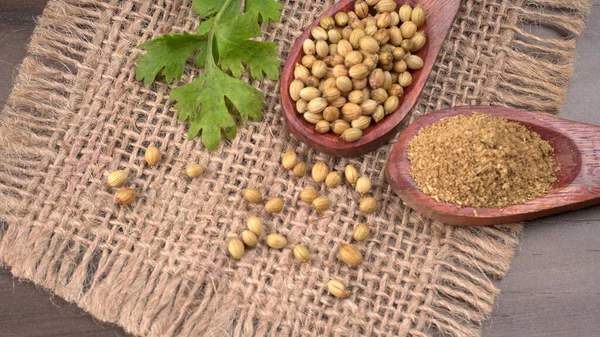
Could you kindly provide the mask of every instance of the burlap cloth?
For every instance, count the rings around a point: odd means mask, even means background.
[[[16,276],[30,280],[79,305],[99,319],[120,325],[128,332],[143,336],[318,335],[351,336],[391,335],[404,336],[478,336],[480,324],[491,312],[498,292],[488,277],[500,278],[507,272],[521,229],[519,225],[482,228],[460,228],[433,222],[406,208],[385,182],[384,167],[391,145],[354,160],[337,160],[317,154],[290,136],[283,123],[276,81],[255,82],[267,98],[264,121],[244,124],[235,139],[208,153],[198,141],[186,139],[186,125],[179,122],[168,98],[170,87],[160,82],[147,88],[135,79],[136,45],[160,34],[175,31],[192,31],[198,22],[190,9],[192,0],[123,1],[71,0],[50,2],[40,18],[9,102],[3,111],[0,134],[0,262]],[[449,105],[490,104],[549,111],[559,109],[571,74],[575,43],[572,37],[581,31],[589,6],[585,0],[465,0],[411,119]],[[291,148],[310,164],[321,158],[340,172],[349,161],[374,182],[373,193],[382,205],[377,213],[364,219],[357,210],[359,199],[346,185],[322,192],[333,200],[332,210],[316,216],[297,196],[304,187],[315,185],[308,177],[296,179],[280,167],[281,152]],[[243,231],[247,215],[260,214],[261,207],[247,204],[241,193],[248,186],[258,187],[266,197],[283,197],[286,201],[284,213],[263,217],[267,231],[284,234],[291,244],[304,243],[312,250],[312,260],[304,265],[295,261],[289,247],[279,252],[260,245],[237,263],[227,255],[226,241]],[[332,2],[286,0],[281,21],[264,28],[266,39],[278,41],[282,61],[301,30]],[[366,261],[358,268],[348,268],[335,257],[339,244],[350,240],[353,227],[364,220],[372,226],[372,237],[360,246]],[[140,196],[131,208],[113,205],[113,192],[104,186],[108,174],[115,169],[130,170],[129,184]],[[352,295],[342,301],[327,294],[326,283],[331,278],[343,280]],[[164,161],[155,169],[144,165],[143,152],[151,143],[162,150]],[[563,37],[543,38],[522,27],[529,22],[554,28]],[[187,163],[200,162],[208,168],[203,178],[188,180],[182,173]],[[189,82],[198,74],[190,67],[182,82]]]

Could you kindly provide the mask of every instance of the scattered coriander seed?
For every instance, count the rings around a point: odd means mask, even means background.
[[[248,202],[256,204],[262,202],[263,200],[261,192],[257,189],[253,188],[247,188],[244,192],[244,197]]]
[[[358,177],[358,172],[356,168],[352,165],[348,163],[345,168],[344,174],[347,182],[353,185],[357,183]]]
[[[228,247],[229,252],[232,257],[239,260],[243,257],[244,253],[244,245],[242,241],[236,238],[234,238],[229,240]]]
[[[368,224],[364,223],[355,227],[353,231],[353,236],[356,241],[363,241],[367,239],[369,235],[370,231]]]
[[[242,233],[241,238],[242,236],[242,240],[246,246],[251,247],[256,247],[258,241],[257,237],[255,233],[249,230],[244,230]]]
[[[348,296],[348,293],[343,283],[337,280],[329,280],[327,284],[329,293],[330,293],[336,297],[340,298],[344,298]]]
[[[361,176],[357,181],[355,188],[356,191],[361,195],[363,195],[369,192],[371,188],[371,181],[368,177],[364,176]]]
[[[326,186],[329,188],[334,188],[338,186],[341,182],[341,177],[339,173],[337,172],[330,172],[327,176],[325,182]]]
[[[318,193],[314,189],[310,188],[306,188],[300,192],[300,199],[305,202],[310,203],[311,203],[318,197]]]
[[[282,166],[286,169],[292,169],[297,163],[297,156],[295,152],[293,151],[286,151],[282,157]]]
[[[316,197],[312,202],[312,207],[318,212],[322,212],[330,208],[331,203],[329,199],[325,197]]]
[[[295,257],[298,261],[302,262],[306,262],[310,260],[310,253],[309,249],[305,246],[300,244],[298,244],[294,246],[293,251]]]
[[[190,178],[196,178],[203,174],[204,172],[204,168],[202,165],[198,164],[191,164],[187,166],[185,171],[186,175]]]
[[[122,170],[117,170],[115,171],[114,171],[108,176],[107,183],[108,186],[113,188],[122,186],[125,184],[128,175],[126,171]]]
[[[375,198],[371,197],[366,197],[368,198],[363,199],[360,204],[359,207],[360,211],[365,214],[370,214],[376,211],[378,206],[377,200]]]
[[[287,244],[287,239],[284,237],[278,234],[269,234],[266,238],[266,244],[270,247],[276,249],[280,249],[286,246]]]
[[[161,155],[159,149],[154,146],[149,146],[146,151],[144,157],[149,166],[155,166],[160,161]]]
[[[329,172],[329,168],[327,166],[323,161],[319,161],[314,165],[312,169],[311,174],[312,177],[315,182],[324,182]]]
[[[247,220],[247,225],[248,229],[254,233],[257,237],[261,236],[263,232],[263,226],[261,221],[258,217],[254,216],[250,216]]]
[[[135,200],[136,196],[136,191],[131,188],[125,188],[120,190],[115,193],[115,203],[119,205],[127,206],[132,204]]]
[[[361,253],[354,245],[350,244],[342,244],[339,249],[340,259],[349,265],[354,266],[358,266],[363,262],[363,258]]]
[[[296,164],[293,168],[293,174],[297,177],[303,177],[306,173],[307,170],[306,163],[302,161],[300,161],[296,163]]]
[[[280,198],[274,198],[270,200],[265,204],[265,210],[270,213],[275,213],[280,212],[283,208],[284,204],[284,200]]]

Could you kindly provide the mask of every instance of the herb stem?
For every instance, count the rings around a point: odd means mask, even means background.
[[[213,56],[213,48],[215,28],[224,12],[228,8],[232,1],[233,0],[225,0],[225,2],[216,15],[208,34],[206,64],[212,67],[206,67],[206,71],[211,72],[216,64],[215,60]]]

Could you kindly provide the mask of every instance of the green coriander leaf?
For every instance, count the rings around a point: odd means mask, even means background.
[[[196,30],[196,34],[201,35],[206,35],[212,27],[215,19],[216,18],[212,17],[210,18],[209,18],[200,23],[200,24]]]
[[[186,61],[193,52],[200,50],[206,49],[206,37],[190,34],[185,32],[182,34],[163,35],[140,45],[138,48],[148,51],[137,59],[138,66],[135,73],[138,80],[142,80],[147,84],[153,82],[161,71],[167,82],[171,82],[175,79],[181,78]]]
[[[283,8],[283,5],[275,1],[271,0],[246,0],[246,13],[251,14],[255,19],[255,21],[259,21],[259,15],[261,21],[264,22],[271,20],[275,22],[280,20],[281,16],[280,10]]]
[[[243,61],[247,64],[252,77],[261,80],[264,78],[263,72],[272,79],[279,79],[279,69],[280,61],[276,58],[277,54],[276,49],[277,44],[273,42],[265,42],[250,40],[249,39],[260,35],[260,27],[253,18],[251,14],[238,15],[232,20],[223,21],[215,30],[215,34],[220,58],[219,59],[220,64],[224,70],[230,70],[235,77],[240,77],[244,69]]]
[[[228,2],[227,0],[193,0],[192,10],[199,14],[200,18],[203,19],[216,14],[222,11],[222,15],[226,16],[230,14],[239,12],[241,5],[242,0],[232,0]],[[227,9],[222,7],[227,6]]]
[[[179,100],[175,107],[179,112],[179,120],[189,120],[191,124],[187,134],[191,139],[201,133],[201,139],[206,148],[211,150],[217,147],[221,139],[221,132],[225,131],[227,136],[231,135],[231,130],[235,125],[235,121],[228,110],[226,102],[226,97],[240,113],[240,117],[245,121],[249,118],[256,120],[262,118],[261,108],[264,104],[262,100],[262,94],[248,83],[230,76],[219,69],[213,64],[207,63],[207,67],[204,73],[193,82],[172,90],[171,97]]]

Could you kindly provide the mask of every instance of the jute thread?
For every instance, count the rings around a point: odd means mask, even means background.
[[[391,145],[353,160],[338,160],[316,153],[290,136],[284,126],[276,81],[251,82],[265,94],[264,121],[244,124],[233,141],[224,142],[216,151],[208,153],[197,140],[187,140],[186,126],[178,121],[168,97],[170,86],[160,82],[147,87],[135,80],[135,60],[141,51],[134,48],[139,43],[168,32],[193,31],[198,22],[191,10],[191,0],[132,1],[52,0],[40,18],[8,104],[2,111],[0,130],[0,263],[18,277],[27,279],[82,307],[99,319],[119,325],[132,334],[142,336],[436,336],[479,336],[480,323],[491,313],[498,292],[488,277],[501,278],[506,274],[522,227],[518,225],[477,228],[453,227],[429,220],[404,206],[385,181],[383,170]],[[407,122],[434,110],[455,105],[478,104],[501,105],[551,112],[561,107],[573,69],[574,37],[582,31],[590,3],[583,0],[465,0],[416,107]],[[360,198],[344,185],[326,191],[306,178],[296,179],[279,165],[281,152],[293,148],[308,164],[320,159],[339,172],[350,162],[373,181],[373,195],[381,202],[379,211],[365,218],[357,211]],[[289,248],[275,252],[262,243],[238,262],[227,257],[226,241],[242,232],[248,215],[262,215],[267,232],[281,232],[291,244],[302,243],[311,248],[311,263],[298,264]],[[304,28],[334,1],[285,1],[281,22],[262,27],[266,40],[278,41],[281,60]],[[368,242],[359,245],[366,259],[359,268],[348,268],[335,257],[340,244],[351,240],[353,225],[368,221],[373,232]],[[128,185],[138,191],[138,199],[131,208],[113,205],[113,192],[104,185],[109,172],[120,168],[130,171]],[[269,217],[241,198],[245,187],[258,187],[266,197],[285,198],[285,211]],[[299,191],[310,185],[331,198],[334,208],[319,216],[299,200]],[[330,278],[343,280],[351,295],[342,301],[327,294],[326,283]],[[142,159],[145,147],[156,145],[164,156],[157,168],[149,168]],[[524,25],[533,24],[555,27],[567,37],[546,38],[531,32]],[[195,161],[208,167],[203,177],[189,181],[183,174],[186,165]],[[192,81],[199,73],[190,66],[180,84]]]

